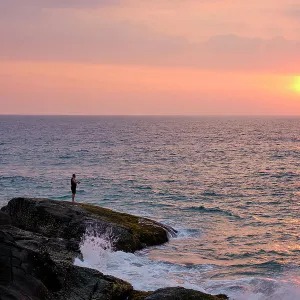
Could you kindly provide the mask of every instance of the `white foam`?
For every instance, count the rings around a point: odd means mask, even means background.
[[[83,257],[83,261],[77,258],[75,261],[75,265],[96,269],[105,274],[114,276],[130,282],[134,288],[139,290],[150,291],[165,287],[180,286],[214,294],[227,294],[231,299],[238,300],[293,300],[300,299],[300,289],[299,284],[292,284],[292,280],[277,280],[262,278],[245,278],[233,280],[219,280],[215,281],[211,280],[205,282],[205,271],[209,270],[213,267],[207,265],[191,267],[173,264],[163,261],[151,260],[147,255],[147,251],[139,252],[135,254],[120,251],[114,252],[113,249],[114,240],[109,231],[106,234],[96,237],[86,233],[81,246],[81,250]]]
[[[130,282],[133,286],[136,289],[148,291],[164,287],[179,286],[204,291],[199,285],[193,283],[192,277],[195,277],[195,272],[198,272],[197,277],[200,277],[200,270],[191,269],[161,261],[154,261],[150,259],[142,252],[135,254],[118,251],[114,252],[112,251],[113,247],[111,240],[106,234],[99,237],[85,235],[83,242],[81,246],[81,250],[83,257],[83,262],[78,258],[75,259],[75,265],[96,269],[105,274],[114,276]]]

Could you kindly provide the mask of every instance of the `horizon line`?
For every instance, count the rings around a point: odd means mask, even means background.
[[[43,116],[48,117],[46,116],[60,117],[58,116],[67,117],[300,117],[300,114],[290,115],[292,114],[284,114],[280,115],[276,114],[248,114],[250,115],[244,114],[27,114],[7,113],[9,114],[4,113],[4,114],[0,113],[0,116]]]

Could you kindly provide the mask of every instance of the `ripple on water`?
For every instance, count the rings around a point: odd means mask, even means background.
[[[155,278],[162,279],[158,286],[171,284],[196,285],[217,293],[223,290],[237,300],[244,290],[247,300],[300,299],[299,294],[293,298],[295,289],[290,289],[280,280],[285,277],[287,283],[299,277],[300,268],[299,233],[299,139],[300,118],[273,118],[135,117],[44,117],[0,116],[0,161],[0,204],[4,205],[11,197],[24,195],[48,197],[68,201],[71,195],[69,184],[71,174],[75,172],[82,181],[76,196],[77,201],[99,205],[125,212],[146,216],[183,230],[178,239],[172,240],[162,248],[156,249],[155,257],[163,256],[165,261],[161,263],[149,258],[155,253],[139,256],[139,261],[131,256],[136,265],[144,266],[145,275],[149,271],[150,279],[137,274],[136,279],[156,285]],[[180,252],[186,263],[214,266],[211,270],[197,272],[190,266],[175,266]],[[135,272],[135,265],[128,262],[128,270],[117,270],[115,274]],[[128,259],[121,253],[119,259],[113,256],[107,269],[114,267],[113,259],[119,262]],[[167,274],[171,257],[176,271]],[[289,276],[287,267],[294,263],[293,276]],[[210,279],[215,276],[225,281],[213,283]],[[281,290],[287,291],[288,298],[280,298]],[[300,281],[295,280],[292,285],[300,287]],[[264,279],[256,281],[253,275]],[[271,277],[270,283],[265,277]]]

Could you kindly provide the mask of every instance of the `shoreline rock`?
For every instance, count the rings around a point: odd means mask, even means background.
[[[194,291],[181,288],[171,288],[163,289],[153,292],[144,292],[134,291],[131,284],[117,278],[105,275],[96,270],[81,267],[73,265],[75,257],[81,257],[80,244],[86,231],[95,236],[109,232],[115,240],[114,249],[129,252],[133,252],[149,246],[159,245],[168,241],[168,236],[176,234],[174,229],[149,219],[116,212],[104,208],[83,204],[74,205],[69,202],[55,201],[47,199],[15,198],[2,208],[0,214],[0,300],[119,300],[185,300],[190,299],[201,300],[228,299],[224,296],[213,296]]]
[[[214,296],[197,291],[180,287],[169,287],[171,288],[167,288],[159,289],[153,292],[148,292],[134,291],[130,292],[130,295],[128,300],[225,300],[229,298],[227,296],[222,294]]]
[[[111,276],[107,276],[95,270],[75,266],[71,263],[66,261],[56,261],[51,258],[48,252],[34,251],[26,247],[22,246],[8,233],[0,227],[0,300],[51,300],[114,299],[126,299],[127,295],[133,289],[131,285],[126,282]]]
[[[0,210],[6,212],[10,217],[13,225],[21,229],[41,234],[46,237],[53,238],[62,238],[78,246],[83,236],[87,232],[94,232],[95,235],[100,235],[109,232],[115,239],[114,246],[116,250],[127,252],[134,252],[149,246],[153,246],[163,244],[169,240],[168,235],[175,235],[176,231],[172,228],[151,220],[123,213],[119,213],[105,208],[79,203],[74,205],[70,202],[48,200],[50,199],[16,198],[12,200]]]

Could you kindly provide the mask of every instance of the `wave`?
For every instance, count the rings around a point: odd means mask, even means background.
[[[204,288],[209,292],[213,292],[217,294],[222,293],[228,295],[230,299],[237,300],[295,300],[300,298],[300,287],[296,285],[291,283],[291,281],[282,279],[274,280],[276,279],[262,278],[255,278],[243,278],[232,280],[226,280],[210,281],[204,284]]]
[[[70,159],[75,158],[75,156],[69,155],[64,155],[57,157],[60,159]]]
[[[70,201],[71,197],[71,194],[68,195],[58,196],[55,197],[55,200],[68,200],[69,199]]]
[[[134,187],[138,190],[152,190],[152,187],[150,186],[145,185],[142,185]]]
[[[204,206],[192,206],[184,209],[195,211],[200,211],[204,213],[216,213],[228,216],[233,217],[240,219],[241,219],[241,217],[229,211],[221,209],[222,208],[208,208]]]
[[[192,229],[181,228],[177,229],[178,231],[176,239],[182,238],[184,239],[194,237],[199,237],[203,234],[202,233],[199,229]]]
[[[164,261],[154,261],[148,258],[142,251],[135,254],[118,251],[114,252],[113,249],[114,241],[111,237],[110,233],[106,232],[105,234],[97,237],[91,236],[87,233],[84,237],[80,248],[83,256],[83,259],[76,258],[74,264],[80,266],[96,269],[105,274],[118,277],[131,283],[135,289],[148,291],[155,290],[158,288],[176,286],[182,286],[202,291],[204,291],[199,285],[195,285],[187,278],[192,278],[196,271],[200,276],[200,269],[196,270],[190,267],[186,268],[181,273],[183,266]],[[203,272],[212,266],[203,265],[201,269]]]
[[[251,277],[249,278],[240,278],[228,280],[208,280],[206,274],[216,267],[215,266],[202,264],[203,265],[195,264],[181,265],[160,260],[151,260],[147,255],[147,251],[143,251],[133,254],[120,251],[114,252],[113,250],[114,240],[109,231],[100,236],[92,236],[87,233],[84,237],[81,244],[81,250],[83,257],[75,259],[75,265],[96,269],[105,274],[114,276],[130,282],[135,289],[150,291],[165,287],[180,286],[197,290],[213,294],[227,294],[231,299],[238,300],[294,300],[300,298],[300,287],[292,282],[289,277],[278,280],[266,278]],[[261,264],[262,268],[265,265]]]
[[[268,274],[273,274],[283,272],[284,270],[291,269],[294,267],[285,263],[281,263],[278,261],[274,260],[270,260],[262,263],[237,264],[235,265],[230,265],[230,267],[232,271],[235,276],[238,274],[249,274],[259,276],[257,275]],[[260,250],[255,253],[246,253],[242,255],[233,255],[231,256],[232,260],[237,259],[249,258],[253,257],[254,258],[263,253],[267,253],[265,254],[269,256],[270,259],[273,256],[284,256],[281,254],[276,252]]]
[[[205,191],[201,194],[204,196],[221,196],[216,193],[217,192],[211,191]]]
[[[83,189],[77,189],[77,193],[82,194],[80,195],[87,194],[87,191]]]
[[[11,181],[12,183],[17,182],[23,182],[28,181],[26,182],[31,181],[35,179],[32,177],[27,177],[18,175],[16,176],[0,176],[0,181]]]

